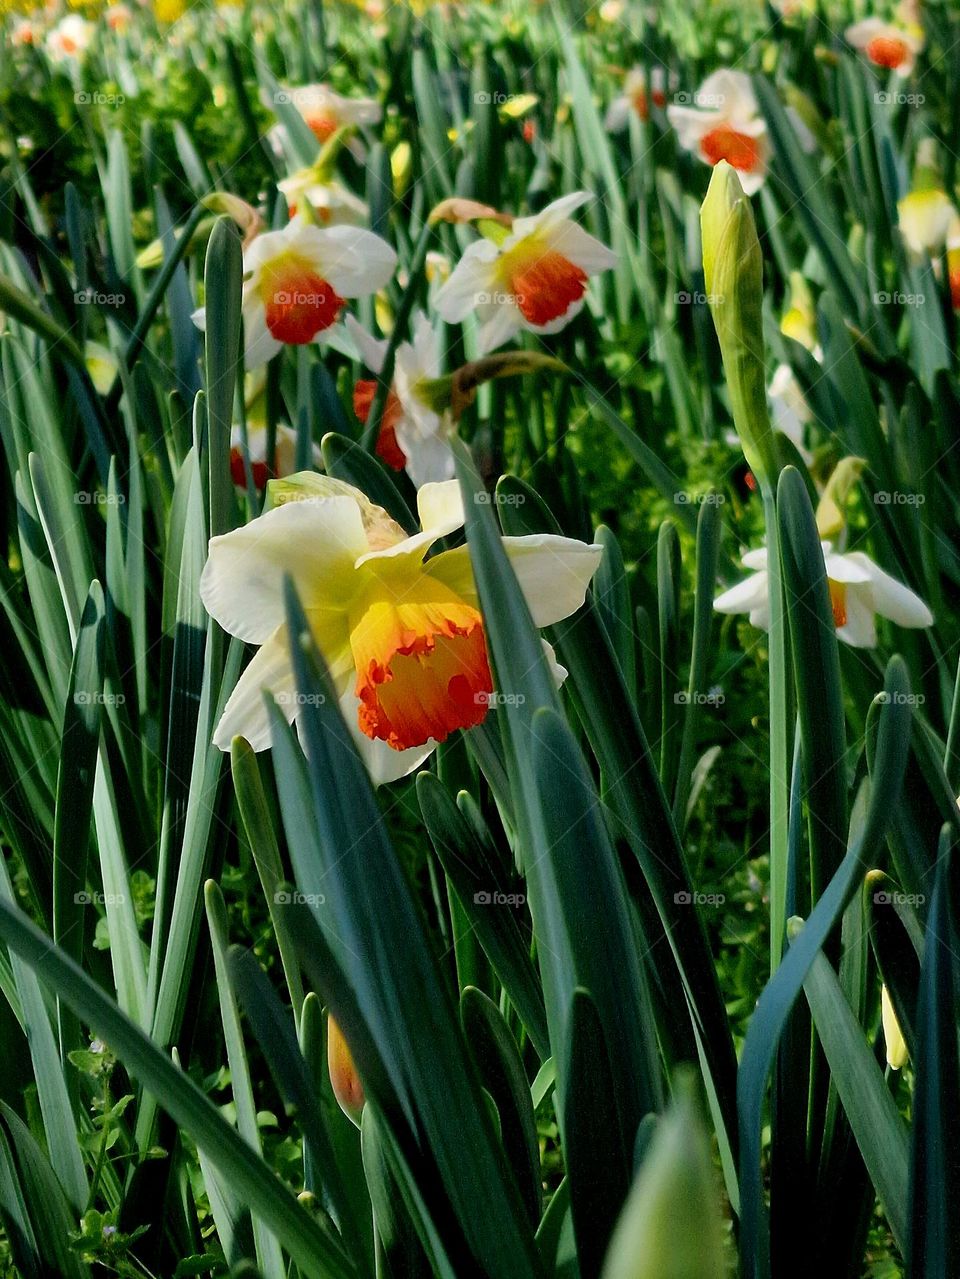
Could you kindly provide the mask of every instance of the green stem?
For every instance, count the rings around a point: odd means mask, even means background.
[[[409,270],[407,287],[398,309],[381,368],[377,376],[377,389],[373,399],[361,441],[362,445],[368,452],[372,452],[378,438],[382,419],[393,376],[395,353],[405,331],[414,305],[431,235],[433,228],[429,222],[425,222],[415,247]]]
[[[779,538],[775,496],[772,488],[766,482],[762,486],[763,507],[766,533],[768,582],[770,614],[769,645],[770,782],[770,952],[771,972],[775,971],[780,961],[786,925],[786,900],[788,861],[789,795],[789,749],[787,725],[788,683],[786,636],[786,622],[779,552]]]

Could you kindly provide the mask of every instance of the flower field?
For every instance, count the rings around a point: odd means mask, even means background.
[[[22,5],[0,5],[0,1037],[0,1278],[322,1279],[957,1279],[960,1274],[960,677],[960,11],[951,0],[699,0],[683,5],[305,0]]]

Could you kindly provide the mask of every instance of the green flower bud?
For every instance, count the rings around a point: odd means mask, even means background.
[[[709,1138],[703,1122],[691,1073],[679,1073],[673,1103],[658,1123],[649,1148],[614,1232],[602,1272],[602,1279],[724,1279],[727,1270],[724,1266],[719,1191],[711,1162]]]
[[[762,328],[762,257],[752,210],[734,169],[722,160],[716,165],[701,211],[703,266],[708,299],[718,336],[735,425],[748,464],[762,487],[772,488],[777,474],[773,436],[767,407]]]

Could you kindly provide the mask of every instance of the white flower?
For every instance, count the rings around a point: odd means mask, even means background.
[[[9,31],[9,41],[13,46],[32,45],[37,43],[39,31],[36,23],[27,17],[16,19]]]
[[[616,255],[568,216],[592,198],[588,192],[576,192],[557,199],[536,215],[515,219],[507,235],[498,243],[482,238],[469,246],[446,283],[437,292],[434,305],[447,322],[460,322],[475,309],[481,322],[478,340],[479,353],[485,354],[507,342],[520,328],[547,335],[560,331],[583,307],[588,277],[615,266]]]
[[[327,141],[338,129],[350,126],[373,125],[379,123],[382,113],[380,105],[375,99],[343,97],[324,84],[311,84],[282,90],[286,99],[295,105],[320,143]]]
[[[925,189],[913,192],[902,198],[897,204],[899,229],[908,248],[916,255],[934,255],[940,253],[944,247],[948,234],[957,217],[957,211],[953,203],[942,189]]]
[[[805,428],[813,418],[813,414],[807,402],[800,385],[790,365],[785,363],[777,366],[768,388],[768,395],[771,411],[771,421],[774,429],[780,431],[792,442],[807,466],[812,462],[812,455],[805,445]]]
[[[308,205],[321,225],[364,225],[369,219],[369,209],[365,202],[335,179],[321,180],[313,168],[304,168],[276,184],[287,201],[289,215],[293,218],[304,201]]]
[[[658,108],[666,104],[666,79],[663,67],[657,66],[652,69],[650,90],[648,94],[647,74],[644,68],[636,66],[626,73],[622,94],[612,101],[605,116],[604,126],[607,131],[613,133],[621,132],[627,127],[631,114],[635,113],[641,120],[648,120],[651,100]]]
[[[395,354],[393,386],[383,413],[376,452],[395,469],[405,468],[415,486],[452,479],[455,469],[449,438],[452,428],[448,413],[438,413],[421,393],[420,384],[441,376],[441,362],[438,336],[427,316],[420,311],[413,320],[411,341],[400,343]],[[348,315],[345,324],[361,359],[375,373],[381,372],[388,341],[376,339],[366,332],[353,317]],[[366,421],[377,383],[362,381],[357,384],[354,395],[354,409],[362,421]]]
[[[386,242],[367,230],[343,225],[320,229],[296,217],[282,230],[259,234],[244,252],[242,304],[245,336],[245,359],[248,370],[264,364],[286,344],[304,345],[334,324],[345,300],[374,292],[386,284],[396,265],[396,253]],[[199,328],[205,329],[205,308],[200,308],[192,317]]]
[[[258,752],[270,746],[270,728],[263,693],[269,691],[290,723],[304,708],[295,688],[284,604],[284,577],[290,573],[334,686],[349,732],[375,783],[390,782],[413,771],[451,732],[481,723],[489,709],[493,689],[484,629],[468,548],[463,546],[424,558],[435,542],[463,525],[463,510],[457,481],[426,485],[417,493],[422,532],[408,537],[388,515],[352,486],[312,472],[277,482],[278,504],[245,526],[211,540],[199,590],[206,609],[227,632],[259,648],[232,691],[214,735],[214,744],[227,751],[235,735],[243,735]],[[536,626],[550,626],[577,611],[602,557],[602,548],[551,534],[502,539]]]
[[[875,616],[884,617],[903,627],[922,628],[933,624],[933,616],[924,602],[912,591],[883,570],[863,552],[838,553],[827,540],[821,544],[838,638],[854,647],[873,648],[877,641]],[[753,571],[751,576],[721,594],[714,602],[714,610],[726,614],[748,613],[751,624],[765,630],[769,628],[769,592],[767,568],[767,549],[763,547],[749,552],[742,557],[742,564]]]
[[[694,96],[694,106],[671,104],[667,109],[668,119],[677,133],[680,145],[711,166],[723,158],[736,170],[744,193],[753,195],[764,182],[771,150],[765,121],[760,114],[756,98],[748,74],[722,68],[707,78]]]
[[[46,46],[50,60],[56,63],[79,59],[89,46],[93,38],[95,29],[93,24],[85,19],[78,13],[66,15],[47,35]]]
[[[272,467],[267,464],[267,425],[261,422],[247,422],[247,444],[251,473],[256,490],[262,490],[270,478],[290,476],[296,469],[297,432],[283,423],[276,426],[274,461]],[[231,431],[230,469],[233,482],[239,488],[246,489],[247,483],[243,451],[243,438],[240,424],[234,424]],[[311,443],[311,460],[318,468],[323,464],[320,450],[316,443]]]
[[[917,26],[900,26],[886,22],[877,17],[871,17],[851,25],[845,32],[845,38],[851,46],[864,52],[867,58],[879,67],[896,70],[900,76],[906,77],[912,72],[917,56],[924,47],[923,31]]]

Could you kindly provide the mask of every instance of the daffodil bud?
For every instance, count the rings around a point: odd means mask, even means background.
[[[327,1048],[328,1070],[332,1088],[338,1103],[346,1116],[359,1127],[360,1119],[365,1102],[363,1086],[354,1064],[350,1050],[340,1029],[333,1017],[329,1015],[327,1023]]]
[[[908,1060],[907,1048],[886,984],[881,988],[881,1019],[886,1049],[886,1058],[888,1066],[894,1070],[900,1070]]]
[[[836,466],[827,482],[817,507],[816,520],[819,536],[824,540],[835,540],[845,527],[844,507],[850,491],[859,479],[866,465],[865,459],[850,456],[843,458]]]
[[[725,1274],[718,1189],[712,1169],[709,1140],[695,1095],[692,1077],[686,1073],[678,1077],[674,1100],[668,1112],[658,1122],[652,1141],[614,1232],[602,1272],[602,1279],[661,1279],[668,1275],[677,1279],[721,1279]]]
[[[800,272],[795,271],[790,273],[790,305],[781,320],[781,332],[813,352],[817,346],[816,317],[812,293],[806,280]]]
[[[718,335],[735,425],[747,463],[763,487],[772,487],[777,473],[773,435],[767,407],[762,330],[762,256],[750,202],[744,194],[735,170],[722,160],[714,168],[708,192],[701,209],[703,266],[708,300]]]

